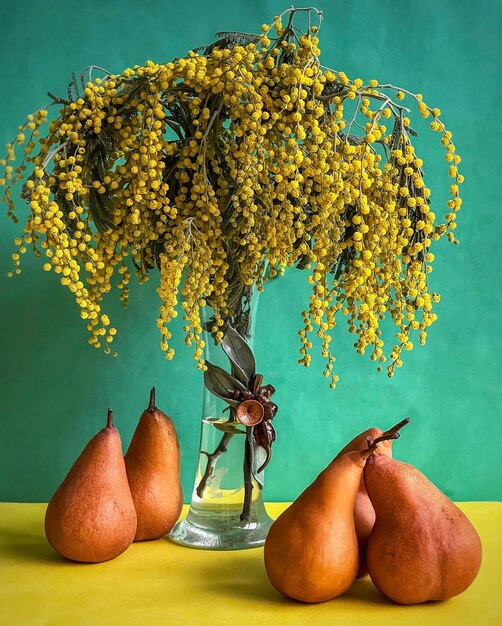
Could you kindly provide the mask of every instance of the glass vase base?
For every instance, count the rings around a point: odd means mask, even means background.
[[[178,544],[198,549],[221,550],[239,550],[259,547],[264,545],[267,534],[273,520],[267,516],[259,521],[240,522],[240,512],[236,512],[235,516],[226,515],[224,520],[212,519],[211,527],[198,525],[185,518],[176,524],[169,536],[170,540]]]

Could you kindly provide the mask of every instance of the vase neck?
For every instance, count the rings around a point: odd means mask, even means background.
[[[235,315],[228,319],[231,325],[246,341],[254,352],[254,347],[256,323],[256,318],[260,296],[260,292],[254,285],[246,288],[238,309],[235,311]],[[204,358],[214,364],[227,369],[227,364],[220,344],[216,343],[211,330],[214,313],[213,309],[209,306],[205,306],[202,311],[202,316],[205,346],[204,351]]]

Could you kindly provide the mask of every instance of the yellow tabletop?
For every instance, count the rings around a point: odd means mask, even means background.
[[[501,557],[502,503],[460,503],[480,533],[484,549],[483,563],[478,578],[465,593],[444,603],[431,603],[414,606],[401,606],[391,603],[375,589],[368,577],[357,581],[343,596],[324,604],[306,605],[289,600],[274,590],[266,578],[261,549],[226,552],[201,551],[178,546],[166,540],[133,544],[120,558],[101,564],[86,565],[69,562],[58,556],[45,540],[43,528],[45,505],[0,503],[0,626],[53,626],[174,625],[233,625],[248,626],[271,625],[390,626],[395,625],[502,626],[502,561]],[[275,518],[287,504],[268,504],[268,511]]]

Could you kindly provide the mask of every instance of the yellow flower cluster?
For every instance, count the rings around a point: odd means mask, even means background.
[[[45,138],[40,136],[40,126],[49,120],[46,108],[29,117],[8,152],[2,180],[9,216],[15,219],[11,185],[26,177],[27,163],[33,165],[22,190],[31,210],[13,256],[16,273],[27,244],[46,255],[45,269],[54,271],[74,294],[91,335],[90,343],[109,352],[116,331],[102,310],[103,297],[116,284],[127,304],[131,259],[140,284],[156,264],[160,270],[160,314],[161,348],[172,359],[169,326],[181,302],[188,345],[194,344],[197,367],[204,369],[201,307],[210,306],[215,313],[210,331],[221,341],[225,321],[235,315],[237,299],[254,284],[261,290],[268,279],[295,265],[306,270],[313,290],[300,333],[302,365],[310,365],[313,331],[318,336],[326,366],[324,373],[334,388],[337,381],[330,341],[339,313],[346,318],[358,353],[369,351],[379,370],[386,359],[380,323],[389,314],[397,327],[397,340],[389,353],[388,375],[401,365],[401,351],[413,348],[412,331],[425,343],[428,327],[437,319],[431,308],[440,296],[429,291],[428,275],[432,270],[431,244],[445,234],[454,243],[455,218],[461,204],[458,187],[464,178],[458,172],[459,157],[437,109],[427,106],[420,95],[372,80],[367,83],[321,66],[316,26],[299,36],[292,23],[296,10],[288,10],[258,36],[230,34],[210,46],[165,64],[151,63],[92,80],[90,69],[81,89],[73,79],[67,100],[53,98],[60,114],[50,122]],[[424,183],[422,160],[416,155],[408,110],[400,101],[412,100],[421,115],[432,119],[431,128],[440,134],[453,183],[445,221],[440,223],[430,206],[430,191]],[[24,146],[24,161],[14,169],[15,145]]]

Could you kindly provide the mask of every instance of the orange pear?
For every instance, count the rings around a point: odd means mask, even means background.
[[[368,572],[366,564],[366,546],[375,521],[375,514],[374,509],[367,494],[362,476],[357,493],[354,508],[354,519],[359,548],[359,569],[357,577],[365,576]],[[368,441],[372,441],[385,435],[397,432],[411,420],[406,418],[384,433],[381,429],[374,427],[366,430],[358,435],[347,444],[339,453],[336,458],[337,458],[348,452],[352,451],[363,450],[368,447]],[[383,440],[374,453],[392,457],[392,448],[393,438]]]
[[[361,451],[349,452],[335,459],[271,526],[265,543],[264,554],[266,571],[270,581],[277,590],[294,599],[310,603],[327,601],[343,593],[352,583],[356,577],[359,565],[358,546],[353,514],[356,497],[366,459],[374,453],[379,442],[377,438],[370,447]],[[390,436],[396,438],[400,435],[396,433]]]
[[[135,541],[150,540],[161,538],[171,530],[180,515],[183,504],[183,496],[180,478],[180,448],[175,428],[171,419],[155,405],[155,388],[151,389],[149,406],[142,414],[125,457],[126,470],[138,518],[138,523]]]
[[[376,587],[393,601],[403,604],[413,604],[433,600],[444,600],[461,593],[474,581],[481,563],[482,551],[480,539],[473,525],[459,508],[415,467],[381,455],[372,457],[364,469],[364,478],[367,491],[376,513],[376,521],[367,546],[367,564],[370,576]]]
[[[62,555],[69,559],[82,562],[100,562],[112,559],[123,553],[132,542],[136,531],[137,518],[126,475],[119,432],[112,424],[112,410],[108,409],[107,426],[91,439],[48,504],[45,517],[45,533],[50,544]]]

